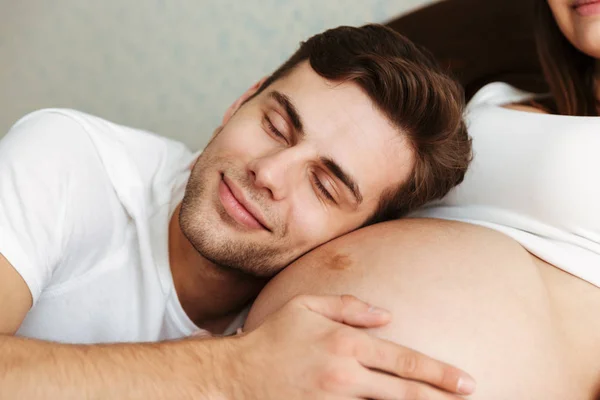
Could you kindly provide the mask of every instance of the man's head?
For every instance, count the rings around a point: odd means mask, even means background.
[[[180,222],[183,233],[203,256],[221,266],[260,276],[272,276],[298,257],[325,242],[368,224],[400,216],[429,201],[441,197],[462,180],[471,157],[470,142],[462,119],[463,97],[460,87],[442,71],[430,55],[390,29],[375,24],[359,28],[340,27],[312,37],[280,68],[245,92],[226,112],[221,125],[193,168],[181,207]]]

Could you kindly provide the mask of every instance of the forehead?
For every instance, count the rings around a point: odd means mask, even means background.
[[[335,82],[327,80],[319,75],[305,62],[296,67],[291,73],[273,83],[266,91],[277,90],[289,97],[301,117],[305,132],[305,145],[313,148],[321,156],[329,156],[354,177],[360,188],[365,200],[377,201],[382,191],[395,186],[408,179],[413,163],[413,153],[408,140],[399,128],[395,127],[358,85],[352,82]]]

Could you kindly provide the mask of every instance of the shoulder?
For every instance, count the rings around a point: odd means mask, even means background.
[[[34,145],[36,141],[51,137],[68,137],[74,135],[80,134],[83,129],[81,125],[65,111],[60,109],[44,109],[32,112],[19,119],[10,129],[2,141],[3,146],[9,144],[13,145],[24,144]]]
[[[514,107],[510,105],[526,104],[543,95],[527,92],[503,82],[494,82],[484,86],[472,97],[467,106],[468,111],[484,106],[493,106],[503,108],[516,109],[522,111],[533,111],[536,107],[530,106],[526,109],[522,107]]]
[[[18,120],[0,142],[0,152],[3,164],[7,161],[6,157],[20,164],[36,160],[45,164],[52,162],[55,170],[61,166],[72,168],[82,163],[86,165],[96,162],[101,163],[110,175],[119,180],[125,169],[133,170],[149,179],[156,174],[155,169],[178,163],[183,158],[187,163],[192,154],[183,144],[150,132],[117,124],[104,119],[71,109],[43,109],[31,113]]]
[[[503,108],[527,112],[544,114],[548,114],[548,112],[540,108],[536,107],[532,105],[519,103],[510,103],[512,104],[507,104],[502,106]]]
[[[117,124],[96,116],[69,109],[46,109],[33,112],[20,119],[0,142],[0,169],[21,170],[18,175],[23,179],[26,172],[29,180],[48,182],[45,186],[66,182],[66,177],[71,182],[77,182],[87,188],[92,181],[97,187],[100,181],[113,187],[123,202],[127,203],[129,208],[146,201],[143,196],[148,193],[154,193],[157,204],[169,201],[170,185],[185,172],[195,156],[183,144],[147,131]]]
[[[72,117],[69,112],[57,109],[46,109],[37,111],[29,114],[17,121],[0,141],[0,171],[4,175],[9,174],[14,179],[23,179],[47,182],[46,187],[53,184],[66,174],[72,175],[83,172],[87,166],[98,164],[94,146],[81,123]]]
[[[185,148],[182,144],[173,140],[160,136],[150,132],[122,125],[80,111],[69,109],[52,108],[38,110],[30,113],[18,120],[11,128],[2,142],[12,143],[16,141],[33,145],[38,141],[53,141],[60,140],[61,148],[65,146],[72,147],[71,142],[85,136],[98,147],[119,144],[124,147],[130,146],[134,150],[142,151],[154,147],[170,147]]]
[[[117,202],[110,182],[94,145],[81,122],[77,120],[77,114],[60,110],[40,110],[27,115],[16,122],[0,142],[0,235],[0,250],[24,278],[31,290],[34,302],[49,282],[64,258],[72,255],[69,251],[71,244],[78,245],[85,236],[94,236],[94,247],[101,247],[102,237],[98,233],[107,221],[112,221],[114,206]]]
[[[94,152],[94,144],[89,136],[90,127],[85,125],[85,119],[90,118],[86,114],[72,110],[62,109],[44,109],[27,114],[14,124],[0,142],[0,152],[2,156],[2,162],[6,162],[6,157],[20,163],[36,160],[41,163],[46,164],[51,161],[60,164],[69,164],[76,159],[89,158],[90,152]]]
[[[28,114],[16,122],[0,142],[0,191],[7,196],[16,191],[21,200],[21,208],[26,208],[31,212],[38,210],[50,215],[60,210],[64,211],[67,204],[87,202],[95,198],[101,201],[112,191],[112,184],[107,173],[106,164],[101,156],[89,126],[85,124],[86,115],[72,110],[52,109],[45,109]]]

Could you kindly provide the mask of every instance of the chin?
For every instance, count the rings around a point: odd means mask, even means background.
[[[279,272],[293,260],[289,252],[272,242],[267,243],[263,240],[255,240],[246,233],[238,231],[222,219],[216,210],[210,210],[182,205],[180,216],[180,226],[183,234],[200,255],[220,268],[260,278],[270,278]]]
[[[205,258],[220,268],[259,278],[270,278],[274,276],[288,265],[292,260],[283,259],[281,252],[273,248],[269,248],[259,243],[251,243],[246,241],[232,240],[233,238],[216,237],[212,236],[203,236],[208,240],[200,240],[193,244],[196,250]]]

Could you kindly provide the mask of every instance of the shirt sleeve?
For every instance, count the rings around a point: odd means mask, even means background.
[[[91,198],[98,197],[90,183],[104,179],[101,164],[90,139],[81,125],[67,114],[52,110],[40,110],[26,116],[17,122],[0,142],[0,252],[24,279],[31,292],[34,304],[50,281],[56,268],[61,262],[72,231],[71,225],[81,218],[77,210],[96,205],[85,204]]]

